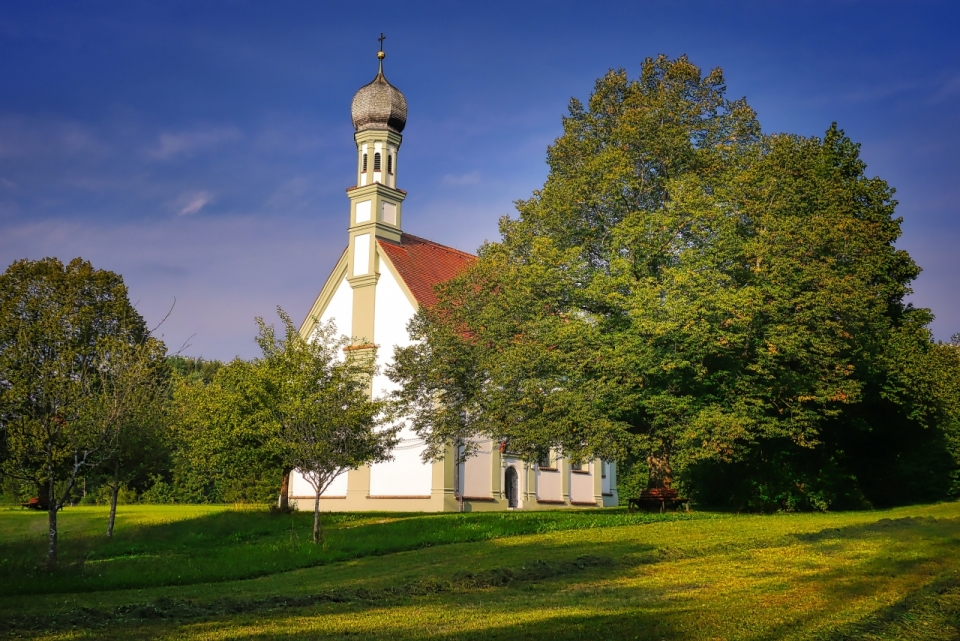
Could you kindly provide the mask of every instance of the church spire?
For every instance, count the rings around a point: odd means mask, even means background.
[[[386,57],[382,47],[378,53],[378,72],[375,78],[356,92],[351,105],[351,117],[356,131],[360,132],[369,129],[385,129],[401,135],[406,123],[407,113],[407,102],[402,92],[387,81],[383,72],[383,59]],[[382,33],[380,38],[385,38]]]
[[[351,103],[351,117],[355,130],[354,136],[357,147],[357,183],[347,191],[352,205],[349,228],[350,242],[350,279],[355,289],[379,273],[379,261],[376,243],[378,239],[401,242],[401,207],[407,193],[397,187],[398,154],[407,117],[407,102],[401,91],[388,82],[383,73],[383,41],[385,37],[382,32],[379,39],[378,72],[375,78],[356,92]]]

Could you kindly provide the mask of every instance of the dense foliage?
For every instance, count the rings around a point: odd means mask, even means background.
[[[166,347],[151,336],[143,320],[130,303],[122,277],[112,272],[94,269],[91,264],[78,258],[65,265],[53,257],[37,261],[22,260],[14,262],[0,277],[0,432],[3,444],[2,470],[5,476],[30,486],[48,513],[48,565],[54,567],[57,561],[57,512],[71,501],[79,480],[105,466],[113,470],[113,486],[118,488],[120,475],[129,472],[145,447],[144,427],[154,422],[163,409]],[[107,531],[112,531],[113,509]],[[112,493],[114,510],[117,492]]]
[[[933,316],[904,301],[920,268],[894,244],[901,231],[892,190],[882,179],[868,177],[857,146],[834,125],[820,138],[764,134],[745,100],[728,101],[720,70],[704,75],[687,58],[646,60],[638,80],[613,70],[598,81],[587,105],[572,100],[563,134],[548,151],[550,173],[543,188],[518,204],[518,218],[501,220],[501,241],[482,246],[479,259],[465,274],[440,288],[437,306],[421,310],[410,329],[419,342],[401,351],[393,373],[417,430],[436,450],[443,441],[473,435],[508,441],[511,449],[533,458],[548,447],[577,458],[637,459],[651,487],[678,481],[703,502],[753,509],[794,509],[894,503],[940,497],[952,491],[957,455],[959,365],[955,348],[934,343],[927,327]]]

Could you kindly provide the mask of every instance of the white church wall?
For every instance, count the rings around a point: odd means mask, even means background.
[[[344,472],[337,476],[323,493],[321,496],[338,496],[336,497],[346,496],[347,492],[347,485],[348,473]]]
[[[297,497],[309,497],[315,495],[313,488],[310,485],[303,477],[299,470],[291,471],[289,492],[290,496]]]
[[[426,497],[431,496],[432,466],[422,462],[420,455],[424,448],[415,433],[408,429],[403,429],[400,434],[400,442],[393,452],[394,460],[370,466],[370,495],[379,497],[406,496]]]
[[[609,494],[611,491],[611,477],[610,464],[606,462],[601,463],[607,473],[603,475],[601,485],[603,494]]]
[[[353,272],[354,276],[364,275],[368,273],[369,269],[370,247],[370,234],[359,234],[354,239],[354,259]]]
[[[570,500],[574,502],[592,502],[595,500],[594,493],[594,485],[593,472],[589,473],[579,473],[570,471]],[[592,469],[594,466],[592,463],[589,467]]]
[[[399,434],[401,441],[393,453],[395,460],[372,465],[370,469],[370,496],[430,496],[432,487],[432,466],[423,462],[420,456],[424,448],[423,443],[411,429],[405,426]],[[405,326],[416,312],[393,273],[384,263],[380,263],[383,267],[376,286],[374,328],[375,343],[379,346],[377,359],[381,369],[393,360],[394,346],[406,346],[411,342]],[[392,391],[397,386],[382,372],[374,378],[372,386],[373,395],[378,398]]]
[[[378,346],[377,361],[382,371],[393,359],[395,346],[403,347],[412,344],[406,326],[416,312],[391,270],[387,268],[385,263],[381,263],[381,274],[376,286],[375,300],[374,333],[375,342]],[[373,380],[373,395],[376,397],[394,390],[397,386],[382,372]]]
[[[302,474],[299,470],[295,470],[291,473],[289,493],[293,497],[307,497],[311,498],[315,497],[315,492],[311,484],[305,480]],[[327,489],[323,492],[322,497],[342,497],[346,495],[347,489],[347,474],[343,473],[336,478]]]
[[[326,322],[330,320],[334,320],[338,331],[344,336],[351,337],[352,331],[353,301],[353,291],[346,279],[343,279],[338,286],[334,294],[331,298],[326,308],[322,313],[320,319],[321,322]]]
[[[536,471],[536,483],[537,499],[542,500],[559,501],[563,501],[562,476],[560,471],[540,470],[539,467]]]
[[[477,443],[477,449],[474,455],[465,461],[461,482],[461,489],[463,496],[469,497],[488,498],[492,496],[492,444],[490,440],[482,440]]]

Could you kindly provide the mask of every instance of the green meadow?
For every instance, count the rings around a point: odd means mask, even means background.
[[[437,515],[369,513],[326,515],[326,546],[310,544],[311,514],[270,515],[265,509],[224,506],[121,506],[115,538],[105,539],[106,509],[96,507],[68,508],[61,513],[61,568],[53,574],[42,571],[47,515],[15,509],[0,510],[0,636],[39,639],[140,638],[243,639],[364,638],[423,639],[960,639],[960,503],[946,503],[881,511],[777,515],[691,514],[629,514],[622,510],[444,514]]]

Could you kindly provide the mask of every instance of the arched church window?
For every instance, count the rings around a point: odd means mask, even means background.
[[[366,153],[364,153],[362,157],[362,173],[366,173],[367,171],[367,162],[368,158]]]
[[[392,155],[388,155],[387,160],[387,173],[391,175],[393,174],[393,170]]]
[[[381,172],[381,153],[377,151],[374,155],[374,172]]]

